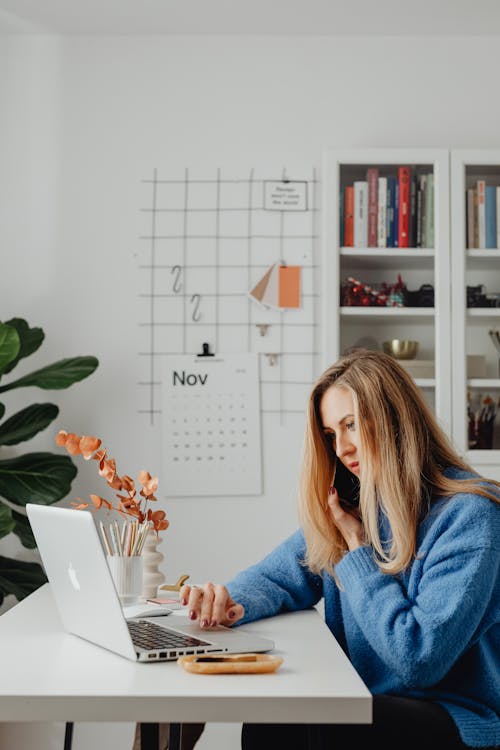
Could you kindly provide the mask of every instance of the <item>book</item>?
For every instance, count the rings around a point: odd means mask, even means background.
[[[496,247],[500,249],[500,192],[500,187],[496,186],[496,203],[497,225],[497,242]]]
[[[378,239],[378,180],[379,170],[375,167],[371,167],[367,169],[366,175],[368,186],[368,220],[367,243],[367,247],[377,247]]]
[[[354,182],[354,246],[360,248],[366,248],[368,237],[368,183],[364,180],[359,180]]]
[[[413,248],[417,248],[417,176],[414,170],[412,170],[410,185],[410,207],[409,230],[409,246]]]
[[[400,201],[399,192],[399,182],[397,178],[395,178],[394,201],[394,247],[398,247],[399,229],[399,205]]]
[[[422,229],[423,223],[422,219],[423,213],[423,197],[424,193],[423,191],[425,176],[419,175],[417,179],[417,203],[416,210],[417,214],[416,221],[416,247],[419,248],[423,247],[422,240]]]
[[[485,185],[485,248],[496,248],[497,244],[497,223],[496,200],[496,187],[492,185]]]
[[[466,228],[467,244],[467,248],[474,248],[474,222],[475,218],[474,205],[474,188],[468,188],[466,192]]]
[[[351,247],[354,245],[353,237],[354,223],[354,190],[353,186],[346,186],[344,192],[344,246]]]
[[[387,245],[387,177],[378,177],[378,213],[377,236],[377,246],[384,249]]]
[[[340,190],[339,203],[339,246],[342,247],[345,245],[344,234],[344,201],[345,191]]]
[[[427,197],[427,174],[422,174],[419,178],[420,187],[421,193],[421,215],[420,219],[421,227],[421,242],[420,247],[427,248],[426,225],[426,219]]]
[[[483,249],[486,247],[486,234],[485,211],[485,202],[486,184],[485,180],[478,180],[477,183],[478,207],[478,243],[477,247]]]
[[[477,187],[474,191],[473,199],[474,201],[474,242],[473,247],[478,249],[479,245],[479,230],[478,207],[478,194]]]
[[[426,247],[430,248],[434,248],[435,239],[434,234],[434,173],[428,173],[426,181],[426,206],[425,211],[426,223],[425,227],[426,241]]]
[[[406,166],[399,166],[398,171],[399,203],[398,212],[398,247],[409,248],[409,228],[410,206],[410,168]]]
[[[386,219],[386,235],[387,239],[386,246],[392,248],[394,247],[395,237],[395,225],[394,221],[395,205],[396,177],[390,175],[387,179]]]

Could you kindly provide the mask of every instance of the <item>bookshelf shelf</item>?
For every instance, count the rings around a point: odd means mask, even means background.
[[[434,308],[415,308],[403,307],[399,308],[379,307],[340,307],[340,315],[348,317],[383,318],[434,318]]]
[[[467,318],[481,318],[485,319],[492,318],[500,318],[500,308],[468,308],[466,314]]]
[[[434,249],[408,248],[384,248],[386,249],[366,247],[366,248],[348,247],[344,246],[340,248],[340,255],[365,257],[392,258],[402,259],[409,258],[416,258],[420,259],[426,257],[434,257],[435,252]]]
[[[470,259],[487,259],[488,261],[495,260],[500,260],[500,249],[488,249],[470,248],[466,250],[466,256]]]
[[[431,389],[435,388],[436,382],[434,378],[415,378],[415,381],[417,385],[423,389]]]
[[[323,165],[324,206],[332,207],[323,213],[323,300],[324,340],[322,348],[325,368],[348,348],[358,345],[381,349],[383,341],[394,338],[419,340],[419,352],[416,358],[435,362],[435,377],[415,379],[445,429],[451,430],[450,357],[449,229],[449,159],[447,151],[438,149],[367,149],[357,151],[325,150]],[[421,176],[432,174],[433,191],[429,209],[432,220],[431,243],[418,242],[422,247],[412,246],[411,238],[420,237],[410,230],[406,247],[393,247],[388,223],[386,237],[378,235],[375,243],[373,228],[368,244],[352,240],[340,215],[341,207],[345,208],[346,188],[356,181],[368,180],[368,169],[376,169],[383,182],[379,183],[384,189],[389,178],[399,179],[399,167],[410,167],[410,184],[420,185]],[[341,306],[339,294],[332,294],[350,277],[375,288],[383,284],[394,285],[400,276],[409,291],[419,290],[422,285],[432,285],[434,292],[434,307],[371,307]]]
[[[500,378],[471,378],[466,380],[467,387],[471,388],[482,389],[491,389],[500,390]]]
[[[498,468],[500,461],[500,450],[496,449],[490,450],[471,450],[466,453],[466,459],[471,465],[482,469],[487,476],[498,479]],[[495,472],[496,467],[497,471]]]

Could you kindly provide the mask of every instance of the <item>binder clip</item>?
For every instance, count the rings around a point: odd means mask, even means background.
[[[202,345],[202,352],[198,353],[196,357],[211,357],[215,356],[214,353],[210,353],[210,347],[208,343],[204,342]]]

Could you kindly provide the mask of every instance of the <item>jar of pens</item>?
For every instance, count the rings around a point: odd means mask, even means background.
[[[494,439],[495,420],[500,402],[500,398],[497,404],[490,395],[484,395],[479,393],[472,396],[470,392],[468,394],[467,417],[468,429],[468,446],[470,450],[489,450],[493,449]]]
[[[111,522],[106,526],[101,520],[99,523],[100,529],[107,556],[108,566],[112,575],[118,594],[123,605],[135,604],[141,597],[143,585],[143,560],[142,553],[148,532],[150,527],[147,521],[140,524],[136,521],[124,521],[120,527],[117,521]]]
[[[158,477],[153,477],[146,471],[140,471],[137,478],[141,488],[138,494],[133,479],[127,475],[117,475],[115,458],[109,458],[106,449],[101,447],[101,441],[98,437],[81,436],[61,430],[56,437],[56,444],[64,446],[70,455],[81,455],[86,459],[98,460],[99,475],[105,479],[109,487],[116,491],[117,501],[112,502],[98,495],[90,494],[90,503],[80,500],[72,503],[76,510],[90,510],[108,512],[115,511],[121,517],[121,521],[114,520],[106,523],[99,521],[99,527],[110,570],[122,604],[132,604],[141,598],[143,585],[143,552],[149,532],[157,533],[168,528],[169,523],[163,510],[154,511],[147,505],[158,500],[155,496],[158,485]]]

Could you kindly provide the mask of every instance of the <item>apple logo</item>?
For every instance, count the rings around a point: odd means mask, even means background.
[[[71,583],[76,591],[80,591],[80,584],[77,576],[76,571],[71,561],[69,562],[68,571],[68,575]]]

